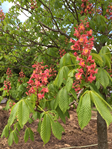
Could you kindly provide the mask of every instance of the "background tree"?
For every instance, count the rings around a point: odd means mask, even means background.
[[[59,0],[61,1],[55,0],[40,0],[32,1],[28,0],[20,1],[22,0],[17,1],[9,0],[14,3],[14,6],[10,9],[9,13],[5,14],[5,18],[3,12],[1,12],[0,31],[0,47],[1,53],[0,57],[1,61],[1,73],[9,66],[17,72],[21,67],[26,71],[26,75],[30,76],[32,69],[30,70],[32,64],[36,61],[42,61],[50,67],[51,63],[56,70],[60,69],[58,64],[61,56],[68,52],[74,53],[74,51],[71,47],[70,38],[75,39],[74,34],[74,27],[77,27],[77,25],[80,25],[81,21],[86,19],[88,23],[87,26],[89,27],[88,30],[92,29],[94,38],[94,49],[95,47],[94,53],[99,54],[103,61],[102,67],[106,69],[111,69],[111,57],[110,52],[108,55],[108,51],[112,51],[110,46],[104,48],[105,44],[110,45],[112,44],[112,32],[111,34],[112,26],[112,0],[102,0],[98,1],[94,0]],[[98,112],[98,130],[102,129],[102,130],[107,130],[105,121],[102,118]],[[27,17],[27,13],[29,14],[28,18],[23,24],[18,18],[20,11],[24,13]],[[106,136],[107,132],[105,131],[104,134],[99,134],[99,140],[103,140],[104,144],[103,145],[107,149],[107,137],[105,140],[101,137]],[[96,61],[98,66],[100,66],[101,59],[94,54],[93,53],[93,57]],[[101,85],[100,90],[102,94],[104,99],[106,100],[106,92],[104,92],[104,89]],[[106,90],[110,97],[110,83]],[[102,147],[102,141],[100,141],[99,148]],[[68,56],[67,58],[68,62],[65,61],[65,64],[69,63]],[[99,127],[100,122],[103,124]],[[64,71],[67,72],[67,70]]]

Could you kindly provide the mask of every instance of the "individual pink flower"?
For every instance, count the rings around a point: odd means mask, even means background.
[[[91,29],[87,32],[88,36],[92,36],[92,30]]]
[[[84,42],[84,38],[81,36],[80,35],[79,42],[82,43]]]
[[[82,76],[82,73],[77,73],[75,74],[76,80],[80,80]]]
[[[96,76],[92,76],[92,74],[90,74],[89,78],[88,76],[88,80],[91,84],[96,78]]]
[[[82,68],[81,69],[77,69],[79,73],[82,73],[83,75],[84,72]]]
[[[72,45],[71,48],[71,50],[74,50],[74,45]]]
[[[89,49],[88,48],[84,48],[83,51],[82,55],[83,55],[87,56],[89,51]]]
[[[81,31],[84,31],[85,29],[84,25],[82,24],[84,23],[81,23],[78,28],[80,32]]]
[[[85,65],[85,63],[82,59],[79,64],[80,66],[84,67]]]
[[[36,87],[42,86],[41,85],[40,81],[39,81],[35,79],[35,83]]]
[[[43,98],[44,98],[44,94],[38,93],[38,96],[39,100]]]
[[[92,56],[90,55],[89,54],[87,61],[91,61],[92,60]]]
[[[41,92],[45,92],[43,93],[47,92],[45,93],[49,92],[48,88],[42,88]]]
[[[77,56],[78,55],[77,52],[74,52],[74,56]]]
[[[35,84],[34,83],[34,82],[31,78],[27,83],[31,85]]]
[[[74,37],[75,36],[78,38],[80,35],[78,30],[76,29],[74,33]]]

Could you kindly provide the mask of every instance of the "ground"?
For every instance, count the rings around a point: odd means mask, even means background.
[[[82,130],[79,128],[77,117],[76,110],[71,108],[70,112],[69,110],[70,115],[70,119],[67,119],[66,124],[65,124],[59,120],[64,128],[65,129],[65,133],[62,134],[62,139],[60,140],[56,139],[52,134],[50,141],[44,146],[41,138],[38,132],[37,131],[37,126],[38,120],[34,122],[36,123],[26,125],[30,126],[35,135],[35,139],[33,143],[30,139],[29,139],[27,143],[24,143],[24,131],[26,130],[22,130],[20,133],[19,142],[18,144],[13,143],[12,147],[8,145],[7,140],[6,138],[0,138],[0,149],[71,149],[69,148],[76,149],[97,149],[97,127],[96,116],[96,112],[94,111],[92,111],[92,118],[89,124]],[[0,136],[4,127],[7,123],[8,117],[8,113],[2,109],[0,111]],[[112,124],[111,124],[108,129],[108,135],[109,149],[112,149]]]

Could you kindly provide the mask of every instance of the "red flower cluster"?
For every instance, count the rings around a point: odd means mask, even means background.
[[[6,79],[4,82],[4,90],[7,90],[8,93],[11,88],[11,84],[9,80],[9,79]],[[9,78],[12,76],[12,73],[10,68],[8,68],[6,72],[6,73],[8,77]]]
[[[31,0],[31,8],[32,10],[36,8],[38,8],[37,3],[36,1]]]
[[[32,75],[31,76],[31,77],[27,83],[30,85],[28,87],[29,91],[25,93],[28,95],[35,94],[36,94],[39,100],[43,98],[44,98],[45,93],[48,92],[48,88],[46,87],[48,82],[48,78],[52,76],[50,73],[50,70],[45,68],[48,67],[47,65],[43,66],[42,64],[44,63],[42,62],[40,63],[38,63],[31,66],[36,69],[34,70]]]
[[[109,4],[108,9],[106,9],[105,18],[109,20],[112,20],[112,4],[110,2],[110,6]],[[100,15],[102,15],[102,8],[100,7],[97,9],[97,13]]]
[[[105,17],[105,18],[109,20],[109,19],[112,20],[112,5],[110,5],[109,4],[108,9],[106,9],[107,16],[106,14]]]
[[[12,75],[11,69],[9,67],[6,72],[7,76],[10,78]]]
[[[89,0],[82,0],[82,2],[81,6],[83,9],[81,12],[81,14],[85,13],[84,14],[90,13],[88,14],[92,14],[93,10],[94,12],[93,8],[93,4],[89,2],[87,1]]]
[[[18,83],[19,81],[21,85],[22,82],[23,83],[22,77],[23,78],[25,78],[25,75],[22,69],[21,70],[19,73]]]
[[[5,80],[7,81],[4,81],[4,90],[7,90],[8,93],[11,88],[11,84],[9,80]]]
[[[5,17],[5,16],[2,9],[0,11],[0,21],[3,21]]]
[[[59,51],[60,57],[63,57],[66,53],[65,49],[60,49]]]
[[[88,22],[86,23],[81,23],[76,29],[75,27],[75,31],[74,36],[78,39],[76,40],[72,40],[72,39],[70,40],[74,45],[71,46],[71,49],[75,51],[74,54],[76,57],[77,61],[79,61],[80,69],[76,69],[79,71],[75,75],[76,80],[79,80],[81,84],[81,80],[84,80],[85,82],[89,82],[91,83],[97,78],[93,75],[97,73],[98,69],[95,70],[96,66],[94,59],[93,61],[91,54],[90,56],[91,50],[93,47],[93,42],[94,38],[92,36],[92,30],[86,31],[86,29],[87,29],[89,25]],[[78,56],[79,54],[80,52],[80,57]],[[79,87],[78,85],[78,89],[80,89]]]

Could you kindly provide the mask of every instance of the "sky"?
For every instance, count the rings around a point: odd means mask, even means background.
[[[11,6],[15,5],[12,3],[10,3],[6,1],[7,2],[2,3],[2,8],[4,13],[6,13],[10,10],[8,9],[12,7]],[[21,22],[24,22],[27,18],[22,12],[21,15],[17,18],[19,18]],[[28,15],[26,12],[25,13]]]

